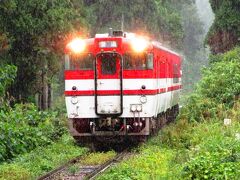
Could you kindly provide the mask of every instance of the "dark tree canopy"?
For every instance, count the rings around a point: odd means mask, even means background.
[[[235,47],[235,46],[240,44],[240,0],[210,0],[211,5],[213,10],[215,14],[215,19],[214,23],[209,32],[208,36],[207,41],[211,48],[211,50],[214,54],[226,52],[226,51],[230,50]]]
[[[181,15],[179,6],[182,5],[180,1],[174,0],[170,1],[156,0],[147,0],[149,1],[141,0],[110,0],[112,1],[107,0],[97,1],[89,0],[85,0],[85,5],[90,7],[92,16],[90,21],[91,27],[91,34],[93,35],[100,32],[107,32],[108,28],[111,27],[114,29],[121,29],[123,24],[124,31],[136,32],[146,34],[154,38],[165,42],[175,48],[181,49],[182,48],[181,44],[183,39],[183,28],[181,22]]]
[[[64,49],[66,38],[70,31],[75,31],[73,29],[84,30],[85,22],[84,18],[86,13],[83,9],[83,4],[79,0],[77,6],[75,1],[57,0],[46,1],[44,0],[30,0],[26,1],[16,0],[10,0],[6,1],[0,1],[0,30],[1,28],[0,37],[0,50],[4,49],[6,42],[8,42],[10,47],[8,52],[7,63],[13,64],[18,67],[17,78],[10,92],[17,100],[28,101],[28,98],[36,94],[37,93],[42,94],[44,84],[50,81],[52,76],[59,71],[59,60],[61,60],[60,56]],[[47,78],[42,81],[41,77],[45,74]]]

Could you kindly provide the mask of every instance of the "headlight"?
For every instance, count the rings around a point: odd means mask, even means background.
[[[78,103],[78,97],[74,96],[71,98],[71,103],[74,104],[74,105]]]
[[[136,38],[131,40],[133,41],[131,42],[133,50],[136,52],[142,52],[146,49],[148,45],[148,41],[146,39],[142,38]]]
[[[140,101],[143,105],[144,104],[147,102],[147,97],[143,95],[143,96],[140,97]]]
[[[67,48],[68,48],[73,52],[77,54],[83,52],[85,50],[86,46],[85,42],[83,42],[85,41],[79,38],[75,38],[77,39],[73,39],[67,46]]]

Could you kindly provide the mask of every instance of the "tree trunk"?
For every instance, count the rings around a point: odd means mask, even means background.
[[[42,92],[42,97],[43,101],[41,102],[43,102],[42,106],[42,110],[44,110],[48,109],[48,89],[47,78],[46,73],[43,73],[43,79],[42,77],[43,83],[42,81],[43,85]]]
[[[51,83],[48,83],[48,108],[51,108],[52,104],[52,90]]]

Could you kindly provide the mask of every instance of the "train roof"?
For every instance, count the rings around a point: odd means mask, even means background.
[[[156,41],[152,41],[152,45],[156,47],[157,48],[161,49],[165,51],[167,51],[177,56],[179,56],[181,55],[163,46],[162,45],[161,43]]]
[[[132,38],[137,37],[137,34],[133,33],[126,32],[120,31],[112,31],[112,32],[100,34],[96,34],[95,37],[93,38],[87,39],[85,40],[90,43],[91,42],[93,42],[94,38],[99,38],[107,38],[116,37],[123,38],[125,42],[127,42],[131,40]],[[168,52],[177,56],[180,56],[180,54],[178,54],[178,53],[174,51],[169,49],[169,48],[163,46],[162,43],[161,43],[157,41],[153,41],[149,40],[149,41],[153,46],[154,47]]]

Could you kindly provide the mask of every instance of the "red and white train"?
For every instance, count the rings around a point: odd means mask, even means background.
[[[127,137],[133,140],[139,140],[148,136],[152,133],[157,131],[167,120],[175,118],[178,113],[178,107],[181,88],[181,59],[178,54],[160,45],[160,43],[151,41],[132,33],[125,33],[121,31],[111,31],[107,34],[96,34],[95,38],[85,39],[77,38],[71,41],[66,48],[65,63],[65,91],[67,112],[72,136],[80,142],[88,141],[94,138],[105,140],[115,139],[119,140]]]

